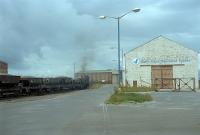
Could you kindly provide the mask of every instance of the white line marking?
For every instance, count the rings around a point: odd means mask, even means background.
[[[108,112],[107,114],[108,110],[107,107],[108,109],[107,104],[100,104],[101,107],[102,105],[103,113],[104,127],[104,135],[107,135],[107,126],[108,114]]]
[[[176,108],[168,108],[166,109],[175,110],[190,110],[190,108],[180,108],[176,107],[178,108],[174,107]]]

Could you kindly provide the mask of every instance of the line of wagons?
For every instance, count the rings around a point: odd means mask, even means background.
[[[79,90],[88,88],[89,84],[89,77],[87,76],[85,76],[81,78],[74,79],[67,77],[52,77],[46,78],[28,77],[24,77],[12,75],[0,75],[0,97],[5,97],[9,95],[19,96],[24,95],[41,95],[50,93],[54,93],[67,91],[72,90]]]

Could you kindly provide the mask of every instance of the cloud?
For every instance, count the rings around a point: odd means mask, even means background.
[[[125,52],[159,35],[163,35],[168,37],[175,41],[179,42],[185,46],[196,50],[200,49],[199,43],[200,29],[198,26],[200,22],[200,15],[198,14],[200,11],[200,4],[198,0],[185,1],[179,0],[175,1],[167,0],[160,0],[156,1],[152,0],[136,0],[132,1],[128,0],[89,0],[86,2],[82,0],[61,0],[57,1],[53,0],[47,0],[43,1],[39,0],[0,0],[0,59],[9,62],[9,71],[14,74],[51,76],[62,75],[73,75],[73,63],[77,64],[77,70],[81,70],[81,66],[85,57],[87,60],[87,67],[95,69],[109,68],[118,67],[111,61],[117,58],[116,52],[113,52],[108,48],[117,46],[117,24],[116,20],[101,20],[97,18],[100,15],[118,16],[127,11],[135,7],[139,7],[143,10],[136,14],[130,14],[123,18],[120,23],[121,29],[121,45]]]

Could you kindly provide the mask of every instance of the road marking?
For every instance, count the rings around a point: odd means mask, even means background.
[[[166,109],[173,110],[190,110],[190,108],[180,108],[176,107],[174,108],[168,108]]]
[[[56,100],[57,98],[58,97],[52,98],[51,97],[46,100]]]
[[[105,103],[99,105],[102,107],[103,113],[104,129],[104,135],[107,135],[107,126],[108,124],[106,122],[108,118],[108,112],[107,114],[108,110],[107,107],[108,109],[107,104],[103,104]]]

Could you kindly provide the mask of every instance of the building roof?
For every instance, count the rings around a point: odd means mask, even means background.
[[[92,70],[80,71],[76,73],[99,73],[108,72],[112,72],[112,74],[118,74],[118,71],[113,69],[108,69],[104,70]]]
[[[160,38],[167,40],[168,40],[177,44],[178,45],[193,51],[197,53],[198,53],[198,52],[190,48],[188,48],[175,41],[168,38],[164,36],[160,35],[160,36],[154,38],[147,42],[136,47],[125,53],[126,54],[127,54],[138,48],[142,47],[146,45],[151,42]]]
[[[6,73],[1,73],[0,71],[0,75],[9,75]]]
[[[0,63],[2,63],[7,65],[7,63],[1,60],[0,59]]]

